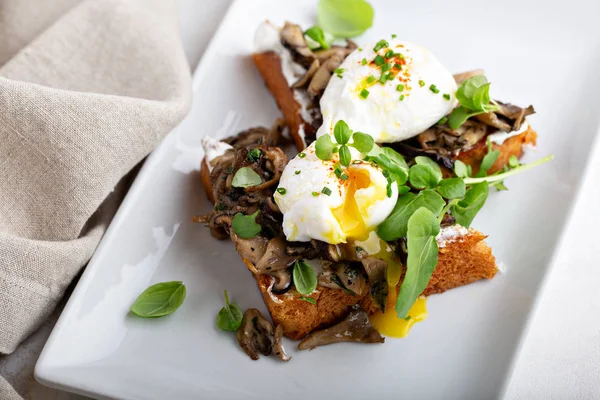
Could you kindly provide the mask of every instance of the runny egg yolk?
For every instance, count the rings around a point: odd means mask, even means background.
[[[343,204],[339,207],[333,210],[333,214],[340,225],[341,229],[346,235],[348,240],[366,240],[375,228],[367,226],[364,219],[368,214],[368,208],[372,206],[375,202],[382,200],[386,197],[385,189],[372,184],[369,172],[368,170],[350,167],[347,169],[349,178],[345,181],[346,189],[346,193]]]
[[[395,305],[398,293],[397,286],[400,280],[402,273],[402,265],[400,260],[391,247],[377,236],[375,232],[372,232],[366,241],[358,241],[354,243],[368,252],[370,256],[384,260],[387,264],[387,278],[389,289],[385,314],[379,311],[370,316],[370,320],[380,333],[387,336],[401,338],[407,336],[415,323],[425,320],[427,318],[426,297],[419,297],[415,303],[410,309],[406,318],[399,318],[395,309]]]
[[[370,316],[370,320],[380,333],[386,336],[402,338],[408,335],[413,325],[426,319],[428,315],[426,305],[426,297],[419,297],[413,305],[405,318],[399,318],[395,309],[395,305],[397,297],[396,287],[390,287],[390,291],[388,297],[388,301],[385,313],[379,311]]]

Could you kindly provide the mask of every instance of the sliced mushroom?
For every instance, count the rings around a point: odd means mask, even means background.
[[[389,288],[387,281],[387,261],[372,257],[368,257],[362,260],[362,264],[368,276],[370,288],[370,294],[373,301],[378,308],[383,312],[385,312]]]
[[[446,168],[453,169],[454,164],[454,160],[446,155],[436,150],[425,150],[417,148],[402,142],[400,142],[389,145],[400,154],[409,158],[414,158],[418,156],[424,156],[430,158]]]
[[[258,360],[259,353],[268,356],[272,351],[272,345],[271,338],[273,335],[273,327],[271,323],[263,317],[259,310],[252,308],[244,312],[241,325],[236,334],[237,339],[239,344],[249,357],[254,360]]]
[[[285,154],[279,147],[269,147],[262,150],[265,169],[271,173],[272,175],[271,179],[256,186],[251,186],[246,188],[246,192],[255,192],[263,190],[278,184],[283,170],[288,162],[287,156]]]
[[[453,76],[457,85],[459,85],[466,80],[474,76],[485,75],[485,71],[482,69],[475,69],[477,70],[468,71],[461,73],[454,74]]]
[[[509,132],[512,131],[512,126],[508,123],[500,119],[496,113],[492,112],[477,115],[473,118],[487,125],[498,129],[505,132]]]
[[[368,293],[369,289],[366,278],[363,273],[363,271],[354,264],[346,263],[337,263],[326,268],[319,274],[318,283],[321,286],[336,289],[342,289],[349,293],[349,294],[361,296]]]
[[[475,122],[477,121],[467,120],[457,130],[460,135],[459,143],[460,142],[462,147],[461,150],[469,148],[473,146],[483,138],[487,134],[487,129],[485,125]]]
[[[307,86],[311,81],[313,77],[319,68],[320,67],[320,63],[318,59],[315,59],[311,64],[305,75],[292,85],[292,88],[296,89],[299,88],[303,88]]]
[[[340,66],[343,60],[343,57],[339,55],[334,55],[323,62],[312,78],[310,83],[307,89],[307,94],[312,98],[317,98],[321,96],[327,86],[333,72],[336,69]]]
[[[339,58],[343,60],[355,49],[350,47],[334,46],[329,47],[331,48],[326,49],[322,49],[314,52],[315,58],[321,62],[324,62],[329,59],[333,57]]]
[[[269,129],[262,127],[256,127],[243,131],[236,135],[223,140],[223,142],[227,143],[231,145],[236,148],[246,147],[247,146],[260,144],[264,142],[264,138],[269,135]]]
[[[308,68],[315,58],[314,53],[310,50],[304,37],[304,33],[299,25],[286,22],[280,33],[282,43],[291,51],[295,61],[297,62],[306,68]]]
[[[282,269],[270,274],[275,280],[271,288],[271,292],[274,294],[283,294],[289,291],[293,285],[292,267],[286,269]]]
[[[298,350],[305,350],[314,348],[320,346],[343,342],[378,343],[383,343],[385,340],[371,324],[365,311],[359,308],[353,309],[343,321],[329,328],[312,332],[302,340],[298,346]]]
[[[281,269],[286,268],[293,264],[299,257],[293,256],[288,256],[286,253],[286,240],[282,237],[277,237],[272,239],[268,242],[264,253],[255,264],[256,271],[261,274],[274,272]]]
[[[497,114],[509,119],[512,125],[512,130],[516,130],[520,129],[522,124],[525,120],[526,117],[535,113],[534,107],[530,105],[526,108],[522,108],[508,103],[503,103],[499,101],[494,101],[498,106]]]
[[[276,356],[282,361],[289,361],[292,357],[288,355],[285,351],[283,344],[283,329],[282,325],[277,325],[275,329],[274,336],[274,341],[273,348],[274,346]]]

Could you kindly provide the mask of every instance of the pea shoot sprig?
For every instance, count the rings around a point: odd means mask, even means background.
[[[484,75],[477,75],[466,80],[457,88],[456,97],[461,105],[454,109],[448,118],[449,127],[455,130],[459,128],[466,120],[473,116],[490,112],[495,111],[499,108],[490,98],[489,91],[490,83]]]
[[[332,159],[334,153],[338,153],[340,164],[345,167],[349,166],[352,160],[352,156],[349,147],[353,147],[363,154],[369,153],[374,148],[374,140],[371,136],[361,132],[353,132],[344,120],[339,120],[334,127],[334,134],[335,144],[332,140],[331,135],[324,135],[318,138],[315,144],[315,153],[319,159],[327,161]],[[350,143],[350,138],[353,141]]]
[[[337,143],[333,142],[330,135],[321,136],[316,142],[316,155],[323,160],[331,160],[335,152],[339,153],[341,165],[347,166],[352,162],[348,145],[356,148],[364,155],[364,160],[380,167],[384,176],[388,179],[388,196],[391,197],[391,182],[397,182],[399,196],[392,212],[377,228],[377,233],[381,239],[389,242],[406,237],[408,250],[407,269],[396,304],[396,309],[399,318],[404,318],[413,304],[426,287],[437,264],[439,250],[436,239],[444,216],[449,212],[459,225],[468,228],[487,200],[490,184],[501,190],[507,190],[502,181],[508,177],[550,161],[554,157],[548,156],[530,164],[520,164],[518,159],[513,156],[503,170],[488,176],[488,172],[496,162],[500,155],[488,139],[488,150],[482,161],[478,172],[473,176],[472,168],[459,160],[455,161],[453,177],[445,178],[439,165],[429,157],[417,156],[410,167],[402,156],[389,147],[379,147],[371,140],[365,139],[366,134],[358,132],[353,133],[345,122],[341,120],[336,123],[333,136]],[[336,166],[336,175],[340,177],[345,174],[342,168]],[[479,93],[487,93],[488,83]]]

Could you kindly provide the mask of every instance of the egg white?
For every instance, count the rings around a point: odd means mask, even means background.
[[[455,96],[457,86],[451,73],[425,48],[406,42],[395,39],[389,39],[389,46],[382,49],[377,53],[373,50],[375,44],[366,45],[350,54],[341,65],[343,72],[332,77],[321,99],[320,104],[324,122],[316,136],[331,134],[335,123],[341,119],[345,120],[352,130],[368,133],[379,143],[388,143],[401,141],[415,136],[424,131],[452,111],[457,102]],[[395,79],[382,84],[378,82],[367,84],[366,79],[371,75],[378,79],[381,75],[381,68],[372,62],[377,54],[383,55],[390,49],[402,55],[404,64]],[[363,89],[369,90],[368,98],[362,98],[360,94]],[[429,88],[433,83],[440,92],[435,93]],[[397,84],[404,84],[404,89],[399,92]],[[443,98],[444,94],[450,95],[450,100]],[[367,60],[367,64],[363,65],[363,59]],[[425,85],[420,85],[421,80]]]
[[[350,178],[344,181],[336,176],[334,166],[339,160],[336,154],[331,161],[324,161],[318,158],[315,153],[314,143],[301,153],[304,157],[299,155],[290,161],[284,170],[279,183],[279,189],[285,189],[285,193],[276,192],[274,198],[283,215],[283,229],[288,241],[308,241],[315,239],[332,244],[344,243],[351,239],[366,239],[369,235],[391,212],[395,205],[399,189],[394,181],[391,186],[391,197],[387,196],[387,181],[380,168],[360,160],[360,154],[352,148],[353,160],[358,160],[345,169]],[[369,181],[368,186],[358,189],[352,194],[349,188],[356,176]],[[353,232],[347,229],[349,219],[362,220],[363,226]],[[355,202],[358,215],[349,215],[343,211],[350,202]],[[330,195],[322,193],[325,187],[332,191]]]

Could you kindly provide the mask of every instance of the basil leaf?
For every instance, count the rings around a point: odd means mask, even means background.
[[[234,332],[238,330],[241,324],[243,316],[243,312],[238,305],[234,303],[230,304],[227,291],[224,291],[225,306],[221,309],[217,315],[216,320],[217,325],[221,330]]]
[[[446,203],[439,194],[432,190],[428,189],[415,194],[411,192],[399,197],[397,202],[391,213],[378,227],[377,233],[384,241],[391,241],[406,236],[409,218],[418,209],[424,207],[437,215],[442,211]]]
[[[480,169],[484,171],[488,171],[493,165],[498,158],[500,154],[500,151],[496,150],[487,153],[482,160],[481,164]]]
[[[311,293],[316,289],[317,283],[317,276],[313,268],[302,260],[300,260],[295,262],[293,272],[293,280],[297,291],[302,294],[307,295]]]
[[[232,180],[232,187],[241,187],[243,188],[260,185],[262,182],[261,178],[255,171],[248,167],[243,167],[238,169],[235,174]]]
[[[452,208],[451,215],[455,218],[456,222],[466,228],[469,228],[473,220],[486,201],[489,191],[489,187],[487,181],[484,181],[473,185],[466,193],[463,199],[454,206]]]
[[[436,187],[441,178],[436,173],[430,166],[426,165],[422,165],[416,164],[411,167],[409,171],[409,181],[412,186],[417,189],[425,189],[423,188],[431,189]]]
[[[234,233],[238,236],[243,239],[249,239],[254,237],[263,230],[260,225],[255,222],[256,218],[260,211],[256,211],[254,214],[246,216],[242,213],[235,214],[232,220],[232,228]]]
[[[462,178],[448,178],[440,181],[436,189],[439,194],[443,197],[447,199],[456,199],[461,198],[465,196],[466,189],[464,181]]]
[[[353,137],[353,143],[350,145],[352,146],[362,153],[365,154],[369,153],[372,149],[374,145],[374,141],[373,137],[367,134],[360,132],[355,132],[352,137]]]
[[[305,34],[316,42],[319,43],[320,47],[324,49],[329,49],[330,45],[326,40],[325,35],[323,31],[320,27],[316,26],[314,26],[306,30]]]
[[[339,120],[334,127],[334,136],[338,144],[347,144],[351,137],[352,132],[347,124],[344,120]]]
[[[415,211],[410,218],[408,222],[407,237],[407,252],[408,252],[406,273],[399,292],[396,304],[396,310],[398,314],[398,318],[404,318],[418,297],[425,289],[438,262],[438,248],[436,237],[440,230],[440,226],[435,214],[423,207]]]
[[[345,145],[341,145],[339,149],[339,152],[340,164],[346,167],[350,165],[351,159],[351,154],[349,148]]]
[[[371,27],[373,22],[374,12],[373,8],[366,0],[320,0],[318,4],[317,15],[319,25],[326,31],[340,38],[345,38],[358,36]]]
[[[318,158],[322,160],[330,160],[333,154],[333,150],[335,146],[331,139],[331,136],[327,134],[319,137],[315,144],[315,152]]]
[[[149,287],[140,294],[131,307],[131,312],[138,316],[145,318],[154,318],[168,315],[176,311],[183,302],[186,296],[186,288],[181,281],[173,281],[169,282],[164,282],[155,284]]]
[[[465,178],[469,176],[467,166],[466,164],[459,160],[454,161],[454,173],[460,178]]]

